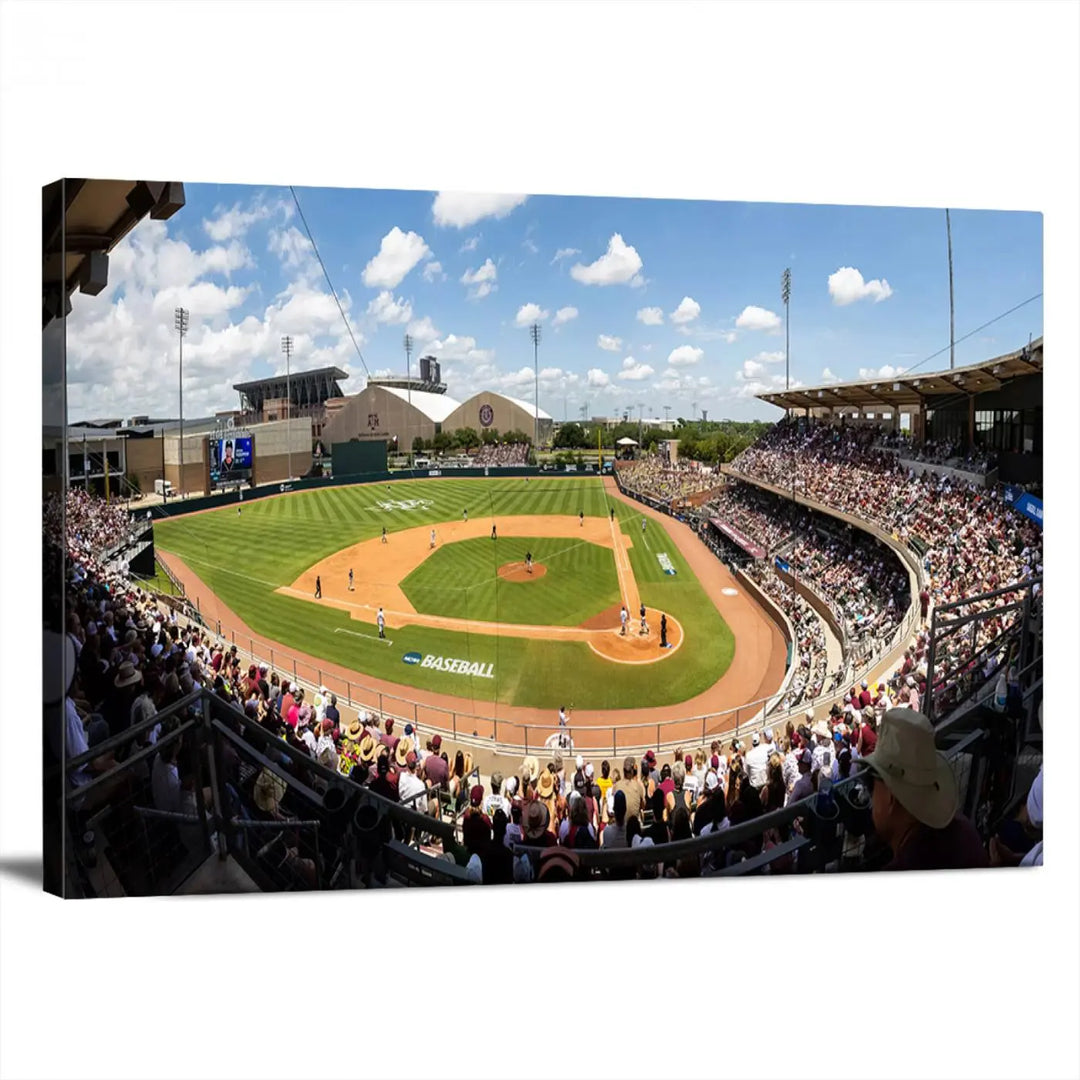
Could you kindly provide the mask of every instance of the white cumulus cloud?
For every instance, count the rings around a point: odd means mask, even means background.
[[[497,269],[490,257],[483,264],[474,271],[470,267],[461,277],[461,283],[469,287],[468,299],[482,299],[496,289]]]
[[[551,265],[555,264],[563,259],[572,257],[581,253],[580,249],[570,247],[558,249],[551,261]]]
[[[859,378],[863,380],[878,379],[886,379],[893,378],[904,373],[908,368],[901,366],[896,366],[885,364],[878,368],[859,368]]]
[[[432,322],[430,316],[425,316],[420,319],[412,321],[406,330],[418,344],[429,342],[437,339],[441,336],[439,331]]]
[[[621,338],[616,337],[603,334],[599,334],[597,340],[597,346],[602,349],[608,351],[617,352],[621,350],[623,342]]]
[[[567,306],[558,309],[555,313],[553,320],[553,326],[560,326],[565,324],[578,317],[579,313],[578,308],[571,306]]]
[[[411,231],[406,234],[395,225],[382,239],[379,252],[366,264],[362,276],[363,283],[369,287],[392,289],[398,286],[411,270],[431,252],[421,236]]]
[[[773,312],[758,306],[751,305],[746,307],[737,318],[735,324],[737,329],[758,330],[772,330],[782,325],[779,316]]]
[[[527,326],[534,322],[538,322],[547,319],[549,312],[540,308],[539,305],[530,302],[525,304],[520,307],[515,317],[515,325],[520,328]]]
[[[571,276],[580,283],[588,285],[636,284],[641,283],[639,273],[643,265],[641,258],[633,247],[626,244],[620,234],[616,233],[611,237],[606,253],[589,265],[575,264],[571,269]]]
[[[446,275],[440,262],[436,260],[430,260],[424,267],[422,274],[423,279],[430,283],[439,280],[445,280]]]
[[[514,209],[526,201],[527,196],[522,194],[490,194],[451,192],[439,192],[433,201],[432,212],[436,224],[445,227],[466,228],[487,217],[504,218]]]
[[[586,381],[588,386],[594,388],[604,388],[610,386],[610,378],[605,372],[597,368],[592,368],[587,371]]]
[[[636,318],[645,325],[662,325],[664,320],[663,313],[661,307],[645,307],[637,311]]]
[[[641,381],[654,374],[654,370],[650,365],[638,362],[633,356],[627,356],[622,363],[622,370],[618,372],[618,379],[629,381]]]
[[[412,308],[410,303],[403,299],[395,299],[392,292],[388,290],[383,290],[370,302],[367,308],[367,315],[374,317],[377,323],[392,324],[399,324],[408,322],[412,317]]]
[[[476,234],[466,240],[459,249],[459,253],[466,253],[474,251],[477,247],[480,241],[480,235]]]
[[[892,295],[892,290],[885,278],[865,281],[860,271],[851,267],[841,267],[828,277],[828,290],[835,306],[845,306],[863,299],[871,299],[876,303],[886,299]]]
[[[692,366],[699,363],[705,352],[700,348],[688,345],[683,345],[672,350],[669,354],[667,361],[670,366],[675,368]]]
[[[829,367],[825,367],[822,372],[821,379],[823,383],[832,384],[843,381],[840,377],[834,374]]]
[[[701,311],[700,305],[692,298],[688,296],[684,296],[677,308],[670,314],[670,318],[673,323],[680,324],[686,324],[691,322],[699,316]]]

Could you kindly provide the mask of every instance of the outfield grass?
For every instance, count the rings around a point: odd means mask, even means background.
[[[460,541],[440,547],[403,580],[401,587],[417,611],[474,620],[533,625],[557,625],[574,626],[619,602],[619,584],[612,551],[585,541],[562,538],[503,538],[495,544],[488,538]],[[497,576],[498,567],[507,563],[523,563],[527,552],[545,568],[544,576],[521,582],[510,582]]]
[[[435,691],[516,705],[554,708],[569,702],[580,708],[623,708],[676,703],[706,690],[727,670],[735,644],[729,629],[659,524],[649,521],[643,538],[638,513],[619,500],[609,503],[600,478],[422,480],[320,489],[244,503],[241,515],[233,507],[156,523],[157,546],[180,556],[209,587],[258,634],[357,671]],[[459,519],[466,508],[471,518],[522,514],[607,516],[614,505],[620,526],[633,537],[632,562],[644,604],[668,610],[683,625],[687,643],[659,666],[619,666],[597,656],[585,643],[542,641],[480,635],[413,626],[391,632],[391,645],[354,635],[365,628],[342,611],[276,593],[313,564],[347,546],[378,536],[385,524],[389,532]],[[495,679],[480,679],[402,663],[409,650],[494,665]],[[588,615],[618,601],[613,555],[593,545],[582,546],[606,555],[610,571],[601,571],[595,593],[589,585]],[[500,621],[510,621],[502,607],[503,595],[513,595],[527,611],[532,590],[545,586],[540,580],[519,586],[503,582],[497,590]],[[516,561],[517,546],[530,543],[541,562],[540,543],[565,546],[566,541],[499,539],[500,561]],[[541,622],[582,622],[569,608],[549,613]],[[655,555],[666,550],[677,573],[665,576]],[[444,549],[470,546],[471,540]],[[580,599],[571,592],[569,605]]]

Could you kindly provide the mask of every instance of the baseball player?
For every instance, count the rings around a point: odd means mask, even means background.
[[[322,596],[321,587],[321,577],[317,575],[316,579],[315,592],[314,597],[320,600]]]
[[[463,511],[463,521],[466,522],[468,521],[468,511],[466,507]]]
[[[646,530],[646,519],[643,515],[641,522],[641,526],[643,534]]]
[[[610,519],[612,522],[614,521],[615,513],[614,507],[610,507]]]
[[[381,540],[382,544],[387,544],[387,530],[385,526],[382,526],[382,533]]]
[[[348,574],[348,591],[354,591],[354,573],[352,568],[350,568]]]
[[[436,545],[436,530],[432,527],[430,535],[430,549],[434,549]]]
[[[625,636],[626,634],[628,619],[628,612],[625,603],[621,606],[620,614],[621,630],[621,636]]]
[[[662,614],[660,625],[660,648],[668,648],[667,637],[667,625],[666,614]]]
[[[646,620],[646,609],[644,604],[642,603],[640,607],[640,635],[647,635],[648,631],[648,628]]]
[[[579,511],[579,522],[581,527],[583,527],[583,523],[584,517],[583,510]]]
[[[385,618],[383,609],[380,605],[377,612],[377,619],[378,633],[380,638],[385,638]]]
[[[533,571],[532,568],[532,557],[531,551],[526,553],[525,560],[525,564],[527,572],[531,575]]]
[[[491,533],[491,539],[496,541],[497,537],[496,526],[493,522]]]

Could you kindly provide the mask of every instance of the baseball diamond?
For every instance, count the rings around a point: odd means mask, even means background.
[[[731,575],[683,524],[648,510],[644,533],[641,507],[622,497],[611,479],[569,477],[554,479],[433,479],[357,485],[281,495],[254,502],[244,518],[212,510],[158,523],[158,545],[163,559],[198,600],[205,620],[227,632],[254,636],[286,653],[317,658],[323,668],[416,700],[482,714],[497,704],[499,717],[541,724],[563,700],[574,701],[578,722],[661,720],[735,707],[775,691],[784,674],[785,646],[778,628],[742,589],[730,595]],[[624,601],[635,614],[645,604],[650,632],[620,635],[619,608]],[[460,665],[402,661],[413,655],[459,659]],[[374,633],[377,609],[383,608],[389,646]],[[662,545],[677,573],[667,573],[652,552]],[[666,616],[667,648],[660,648],[660,615]],[[459,507],[473,508],[465,521]],[[524,566],[531,553],[533,574]]]

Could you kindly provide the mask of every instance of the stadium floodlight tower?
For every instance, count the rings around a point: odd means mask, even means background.
[[[534,346],[534,452],[539,453],[539,415],[538,392],[538,348],[541,338],[541,327],[539,321],[535,321],[530,327],[530,336]]]
[[[785,390],[790,390],[789,337],[789,306],[791,291],[791,272],[789,267],[783,271],[781,286],[781,296],[785,309]]]
[[[413,337],[406,332],[403,339],[403,345],[406,356],[407,376],[406,383],[408,410],[408,418],[406,426],[405,443],[405,450],[411,466],[412,462],[411,427],[412,418],[411,399],[411,355],[414,345]]]
[[[183,340],[188,330],[190,311],[181,307],[176,307],[174,311],[174,327],[179,336],[179,462],[178,491],[183,495],[184,487],[183,427],[183,404],[182,393],[183,385],[182,370]]]
[[[291,457],[291,409],[292,405],[291,396],[291,354],[293,350],[293,340],[291,336],[282,336],[281,341],[281,348],[286,357],[286,391],[287,397],[286,414],[287,426],[286,431],[288,471],[289,479],[292,480]]]

